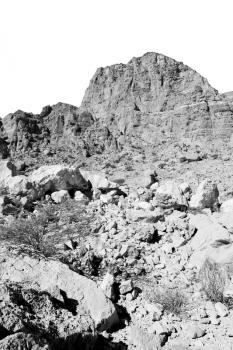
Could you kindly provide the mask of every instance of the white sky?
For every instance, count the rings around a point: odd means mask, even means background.
[[[233,46],[232,42],[233,26],[233,0],[227,0],[0,0],[0,117],[19,109],[38,113],[45,104],[54,104],[60,101],[76,105],[80,105],[82,98],[92,76],[98,67],[122,62],[126,63],[134,56],[140,56],[149,51],[158,52],[184,62],[209,79],[210,83],[221,92],[233,90]]]

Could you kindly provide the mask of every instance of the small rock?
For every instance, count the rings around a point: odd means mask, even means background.
[[[166,334],[168,333],[168,329],[167,326],[162,323],[162,322],[157,321],[152,324],[152,325],[148,330],[149,333],[151,334],[155,334],[159,335]]]
[[[208,318],[202,318],[200,321],[201,324],[208,324],[213,323],[211,322],[213,321]]]
[[[220,317],[224,317],[228,315],[229,313],[228,309],[225,305],[220,302],[218,302],[215,304],[215,308],[217,313]]]
[[[58,204],[59,203],[61,203],[65,201],[69,198],[70,198],[69,194],[67,190],[59,190],[61,191],[56,191],[51,194],[51,197],[54,202]]]
[[[206,334],[206,330],[199,327],[195,325],[192,326],[187,329],[188,333],[188,336],[193,339],[195,339],[200,338]]]
[[[163,305],[162,305],[158,303],[152,303],[154,304],[149,303],[145,303],[145,308],[151,316],[152,320],[154,321],[158,321],[160,320],[163,313]]]
[[[132,280],[125,280],[127,281],[122,281],[120,285],[120,294],[123,295],[127,294],[128,293],[132,292],[133,288],[134,288]]]
[[[201,318],[206,318],[207,316],[207,314],[205,310],[203,309],[199,309],[198,312],[198,316]]]
[[[119,253],[119,257],[123,257],[126,256],[129,248],[129,245],[127,244],[123,244],[121,248]]]
[[[132,301],[133,299],[132,293],[127,293],[126,296],[126,300],[128,301]]]
[[[136,204],[136,208],[139,209],[145,210],[145,211],[149,210],[147,211],[153,211],[154,208],[152,204],[147,202],[137,202]]]
[[[215,325],[219,325],[221,322],[222,321],[218,318],[211,318],[210,322],[211,320],[211,324]]]
[[[104,276],[104,278],[102,282],[101,281],[100,288],[102,289],[104,293],[108,298],[113,300],[115,296],[114,289],[114,276],[112,274],[108,273]]]
[[[218,316],[214,305],[213,302],[209,301],[207,301],[205,307],[206,312],[208,316],[212,319],[218,318],[216,317]]]
[[[71,239],[67,240],[64,244],[64,249],[66,250],[70,250],[68,249],[72,250],[76,249],[77,245],[77,242],[76,242]]]
[[[74,197],[75,201],[83,201],[87,199],[87,197],[80,191],[76,191]]]

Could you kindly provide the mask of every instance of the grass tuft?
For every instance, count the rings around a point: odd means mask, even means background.
[[[220,265],[216,263],[211,261],[210,259],[206,259],[199,273],[199,280],[201,284],[203,290],[208,298],[209,299],[214,302],[224,302],[224,290],[227,280],[228,279],[227,274]]]

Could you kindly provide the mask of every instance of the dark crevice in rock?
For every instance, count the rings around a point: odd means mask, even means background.
[[[1,325],[0,326],[0,340],[1,340],[11,334],[6,328]]]

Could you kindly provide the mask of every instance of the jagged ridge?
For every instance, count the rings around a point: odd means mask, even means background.
[[[39,115],[18,111],[8,115],[2,120],[0,127],[0,152],[3,158],[24,151],[31,150],[39,152],[49,146],[58,149],[63,146],[88,156],[96,153],[101,153],[110,147],[116,150],[122,149],[125,145],[136,141],[154,144],[159,140],[179,140],[183,138],[209,140],[220,139],[226,141],[230,139],[233,128],[233,101],[230,94],[221,95],[198,73],[182,63],[160,54],[154,53],[148,53],[141,57],[132,59],[126,64],[118,64],[103,68],[99,68],[91,80],[85,94],[80,108],[66,104],[59,103],[53,106],[46,106]]]

